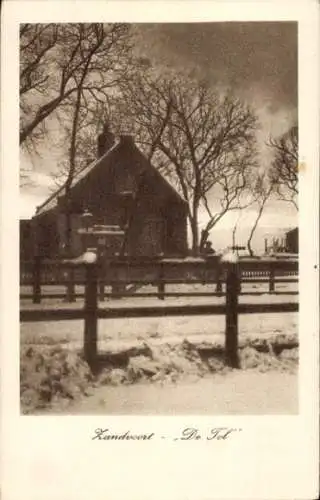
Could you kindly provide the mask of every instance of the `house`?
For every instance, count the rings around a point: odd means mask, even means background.
[[[19,232],[20,240],[19,238],[20,250],[20,261],[25,261],[31,259],[33,254],[33,250],[32,246],[33,244],[32,239],[32,235],[31,220],[27,219],[20,219],[19,224]]]
[[[66,209],[68,204],[70,236],[71,255],[76,256],[80,255],[84,249],[83,237],[78,233],[83,224],[83,214],[86,209],[93,215],[91,224],[104,225],[118,225],[125,228],[126,233],[124,253],[130,256],[185,255],[187,251],[187,203],[171,185],[156,169],[138,148],[130,135],[123,135],[117,142],[106,124],[98,139],[98,158],[74,176],[68,198],[65,193],[65,186],[59,189],[38,208],[32,222],[35,238],[35,250],[38,254],[48,257],[56,257],[64,253],[67,243],[67,222]]]
[[[287,232],[286,233],[285,237],[286,247],[286,251],[290,253],[294,253],[298,254],[299,250],[299,241],[298,243],[299,236],[299,232],[297,227]]]

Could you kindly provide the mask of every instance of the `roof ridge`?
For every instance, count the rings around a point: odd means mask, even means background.
[[[62,185],[47,198],[43,203],[36,207],[36,213],[51,201],[52,201],[53,198],[58,195],[59,192],[63,190],[64,185]]]

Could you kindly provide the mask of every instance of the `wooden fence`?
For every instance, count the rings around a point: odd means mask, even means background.
[[[298,303],[239,304],[238,300],[240,291],[241,277],[245,271],[253,273],[252,266],[252,261],[242,261],[237,264],[212,262],[182,262],[190,272],[190,265],[194,272],[194,279],[205,283],[203,272],[215,270],[215,282],[220,283],[224,278],[226,283],[225,303],[221,304],[201,305],[203,304],[178,306],[167,305],[143,307],[98,308],[99,290],[99,274],[101,277],[101,266],[96,263],[77,264],[73,270],[81,273],[85,284],[84,305],[83,309],[71,308],[37,308],[20,310],[20,321],[55,321],[64,319],[84,319],[84,352],[85,358],[90,366],[94,368],[97,358],[98,318],[149,317],[181,315],[211,315],[224,314],[226,319],[225,328],[225,353],[227,363],[233,367],[239,367],[238,350],[238,315],[245,313],[278,312],[298,311]],[[152,262],[152,268],[156,269],[157,283],[161,288],[170,278],[179,279],[168,273],[170,266],[180,277],[180,281],[185,279],[182,272],[171,266],[174,262],[163,261],[158,263]],[[274,261],[264,261],[258,273],[266,272],[272,275],[274,281],[277,270],[292,272],[298,272],[298,263],[290,261],[278,263]],[[41,296],[39,272],[40,266],[35,266],[33,279],[34,289],[34,297],[40,301]],[[122,264],[118,262],[108,268],[112,274],[110,269],[123,268]],[[120,284],[128,281],[120,280],[114,281],[114,277],[108,282]],[[262,275],[258,274],[253,277],[259,280]],[[60,268],[66,269],[66,266],[60,264]],[[176,267],[181,265],[175,262]]]
[[[226,282],[226,269],[219,261],[217,257],[208,259],[159,259],[118,261],[100,263],[97,268],[99,292],[99,300],[103,300],[107,297],[118,298],[131,296],[138,297],[156,297],[162,301],[167,297],[187,297],[194,296],[195,292],[167,291],[167,285],[193,284],[216,285],[212,290],[195,293],[198,297],[212,296],[224,294],[223,286]],[[44,286],[52,288],[59,286],[68,287],[71,279],[74,286],[85,284],[85,273],[84,268],[79,266],[70,270],[58,260],[48,260],[37,258],[32,262],[22,262],[20,270],[20,286],[32,286],[32,294],[23,291],[19,296],[24,299],[32,298],[34,303],[40,303],[42,297],[54,299],[65,297],[65,292],[52,290],[43,294],[42,290]],[[269,293],[290,294],[297,293],[292,291],[280,292],[276,290],[276,283],[294,283],[298,281],[298,262],[292,260],[258,259],[242,259],[238,265],[238,271],[241,283],[267,283],[269,287]],[[157,288],[157,291],[138,292],[138,290],[147,285],[151,285]],[[260,291],[248,292],[241,291],[243,294],[258,295],[264,293]],[[85,296],[84,292],[75,291],[73,298]],[[106,287],[112,290],[106,291]]]

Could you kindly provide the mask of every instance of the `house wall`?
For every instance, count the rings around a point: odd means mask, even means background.
[[[167,223],[166,227],[167,231],[166,240],[166,253],[170,255],[180,254],[181,255],[187,254],[188,249],[187,240],[187,219],[185,211],[181,206],[176,205],[172,205],[167,208],[167,212],[166,217]]]
[[[33,242],[32,249],[32,255],[39,255],[46,258],[56,258],[59,256],[66,255],[67,242],[66,227],[66,215],[57,211],[57,212],[52,213],[41,216],[41,218],[34,218],[32,222],[32,238]],[[83,250],[83,243],[81,237],[78,233],[78,229],[82,226],[80,215],[74,213],[71,217],[71,247],[70,251],[71,255],[75,257],[80,255]]]
[[[78,231],[82,227],[82,223],[80,214],[72,214],[70,218],[71,230],[71,240],[70,247],[71,255],[75,257],[79,256],[83,253],[84,247],[82,238]],[[66,248],[67,244],[67,234],[66,230],[67,224],[67,219],[65,214],[59,213],[57,216],[57,223],[59,235],[59,250],[60,254],[64,252]]]
[[[32,224],[33,228],[33,232],[34,250],[35,254],[46,258],[53,258],[59,255],[59,234],[57,226],[57,220],[55,215],[51,213],[41,216],[38,220],[33,219],[33,223]]]
[[[153,217],[150,215],[143,220],[139,219],[135,220],[131,228],[126,252],[130,255],[135,256],[156,256],[162,254],[164,250],[164,243],[165,221],[159,217]]]
[[[163,214],[161,204],[159,199],[148,196],[143,196],[139,199],[139,203],[134,207],[133,218],[129,227],[128,242],[126,249],[127,255],[140,256],[154,256],[159,255],[165,252],[166,228],[166,220]]]
[[[32,228],[31,220],[19,220],[19,232],[20,254],[20,260],[28,260],[32,258],[33,252]]]

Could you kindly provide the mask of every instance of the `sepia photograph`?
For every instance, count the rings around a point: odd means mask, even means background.
[[[232,500],[302,500],[319,497],[319,110],[319,8],[313,0],[259,2],[171,0],[89,0],[5,0],[2,12],[1,49],[1,317],[1,466],[0,489],[3,500]]]
[[[22,415],[292,415],[299,414],[299,202],[299,164],[298,81],[298,23],[293,21],[178,23],[25,23],[19,25],[20,157],[20,411]]]

